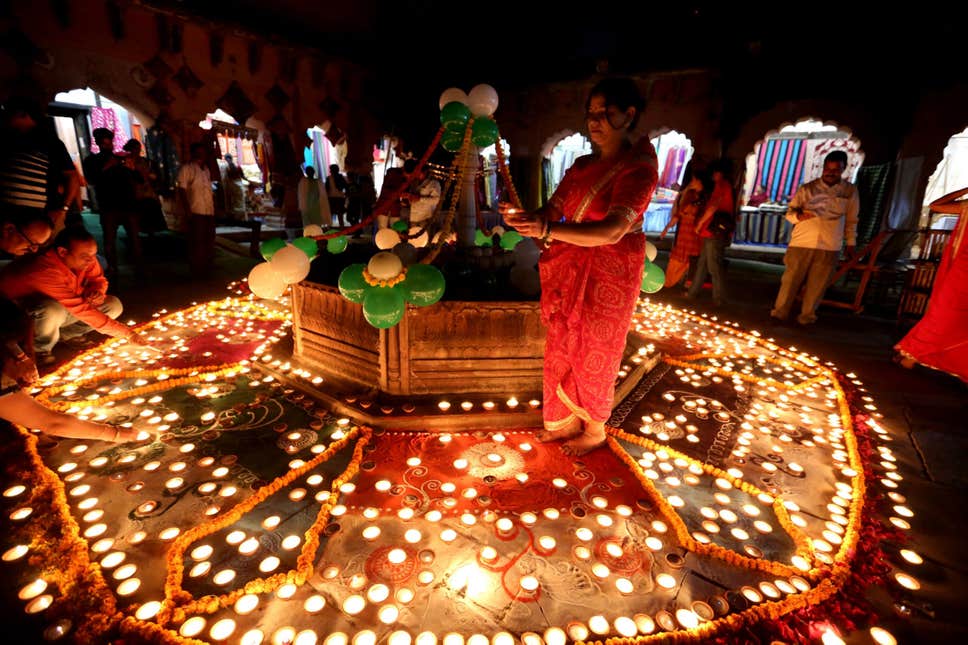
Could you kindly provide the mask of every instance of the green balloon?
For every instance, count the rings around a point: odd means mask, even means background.
[[[485,235],[483,231],[478,228],[475,233],[475,246],[490,247],[493,245],[492,237]]]
[[[486,147],[494,143],[498,135],[498,126],[492,119],[485,117],[477,117],[472,126],[472,142],[479,147]]]
[[[303,251],[311,261],[313,259],[318,255],[318,245],[316,239],[305,237],[301,237],[293,240],[293,245]]]
[[[381,287],[371,288],[366,294],[363,303],[363,311],[365,319],[374,327],[383,329],[394,326],[401,320],[405,310],[405,303],[403,295],[397,289]]]
[[[458,101],[453,101],[446,104],[441,110],[440,119],[442,125],[446,128],[452,130],[462,129],[468,122],[471,116],[468,106]]]
[[[391,224],[390,228],[400,233],[407,233],[409,229],[409,224],[405,221],[401,220]]]
[[[441,137],[440,145],[448,152],[455,152],[459,151],[463,143],[464,135],[464,130],[458,131],[447,129]]]
[[[280,238],[267,239],[260,244],[260,252],[262,256],[266,261],[270,261],[274,254],[286,246],[286,242]]]
[[[338,280],[338,287],[341,294],[349,301],[359,304],[363,303],[366,292],[371,286],[366,281],[363,275],[363,270],[367,267],[363,264],[352,264],[343,269]]]
[[[343,235],[327,239],[326,244],[327,251],[332,254],[339,254],[345,251],[348,246],[348,238],[344,235]]]
[[[646,262],[643,273],[641,286],[641,290],[647,293],[653,293],[657,292],[663,287],[665,278],[664,271],[657,265],[650,262]]]
[[[500,239],[500,245],[503,249],[512,250],[523,240],[523,236],[517,231],[511,230],[503,234]]]
[[[407,301],[419,307],[432,305],[439,301],[443,294],[446,286],[445,278],[439,269],[429,264],[414,264],[408,267],[406,277],[400,285]]]

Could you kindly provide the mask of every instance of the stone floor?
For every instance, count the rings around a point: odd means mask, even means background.
[[[866,314],[856,315],[839,309],[823,308],[818,323],[808,328],[769,325],[769,313],[782,269],[778,264],[735,258],[729,264],[730,301],[720,309],[713,308],[708,290],[695,301],[688,301],[678,291],[666,290],[654,295],[656,299],[740,323],[746,329],[757,329],[783,345],[794,346],[831,361],[860,378],[884,416],[883,425],[893,433],[900,474],[904,477],[902,488],[914,513],[908,547],[921,554],[925,563],[905,569],[921,581],[921,591],[901,593],[910,620],[900,620],[886,593],[878,589],[872,595],[885,616],[883,624],[903,643],[968,642],[968,564],[957,555],[964,552],[962,539],[968,528],[968,478],[961,463],[968,440],[968,387],[953,377],[919,367],[907,371],[891,363],[891,347],[903,333],[889,316],[891,307],[872,304]],[[220,249],[212,272],[206,276],[190,275],[185,257],[184,239],[167,231],[144,241],[148,270],[146,278],[137,278],[125,265],[111,290],[125,303],[124,319],[144,320],[162,308],[172,309],[227,295],[226,284],[244,277],[257,260]],[[6,589],[0,595],[8,625],[15,624],[22,604]],[[849,637],[851,643],[872,643],[866,632]],[[898,548],[887,544],[886,551],[893,557]],[[665,253],[661,253],[657,263],[665,266]],[[89,218],[88,225],[99,234],[95,222]],[[59,350],[60,358],[70,358]]]

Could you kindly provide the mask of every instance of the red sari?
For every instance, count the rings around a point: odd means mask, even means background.
[[[958,223],[945,249],[925,315],[894,348],[902,354],[926,366],[953,374],[968,383],[968,238],[968,202],[964,202]]]
[[[632,314],[640,290],[645,257],[645,237],[641,230],[642,215],[649,203],[657,182],[657,162],[655,149],[645,136],[617,159],[603,161],[592,155],[579,158],[568,171],[551,199],[551,204],[565,215],[565,222],[602,221],[609,211],[620,210],[632,224],[629,232],[615,244],[585,248],[555,240],[542,254],[539,265],[542,288],[541,304],[543,321],[547,328],[543,378],[545,427],[550,430],[560,429],[577,417],[586,421],[606,421],[611,414],[616,376],[620,367]]]

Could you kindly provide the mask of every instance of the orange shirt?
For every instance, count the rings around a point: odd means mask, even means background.
[[[106,295],[108,283],[98,262],[94,262],[79,274],[68,268],[57,253],[57,248],[51,248],[40,254],[16,260],[0,271],[0,295],[12,300],[20,300],[30,296],[43,295],[59,302],[73,315],[99,332],[116,337],[129,335],[130,328],[112,319],[85,300],[84,293],[92,290]]]

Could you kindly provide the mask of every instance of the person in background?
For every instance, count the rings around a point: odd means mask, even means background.
[[[433,216],[441,197],[442,191],[440,182],[433,178],[425,166],[419,176],[411,176],[416,169],[416,160],[408,160],[403,168],[408,175],[408,179],[410,191],[403,195],[409,204],[409,211],[408,220],[412,226],[426,226]]]
[[[938,268],[925,315],[895,346],[895,361],[905,368],[911,368],[916,364],[950,373],[968,384],[968,198],[968,187],[944,195],[931,203],[930,208],[933,212],[959,215],[958,221],[944,249],[941,262]]]
[[[329,168],[330,173],[326,181],[327,194],[331,213],[338,219],[338,225],[343,227],[347,226],[346,217],[346,199],[347,183],[337,164],[331,164]]]
[[[770,200],[765,186],[761,184],[756,187],[748,200],[747,205],[751,207],[757,207]]]
[[[631,136],[646,104],[634,80],[627,78],[606,78],[593,87],[584,106],[588,135],[597,152],[579,158],[570,167],[547,205],[532,213],[521,213],[507,203],[499,205],[504,221],[525,236],[536,238],[546,247],[539,260],[542,319],[547,328],[544,358],[543,409],[544,429],[535,436],[541,442],[564,440],[563,452],[576,457],[605,444],[605,422],[612,413],[615,385],[643,275],[646,239],[642,231],[642,219],[658,181],[656,152],[646,135],[633,142]]]
[[[142,155],[142,143],[136,139],[131,139],[123,145],[123,150],[129,154],[130,166],[138,173],[134,178],[134,191],[135,209],[137,216],[140,230],[150,234],[165,230],[167,226],[159,197],[156,188],[159,176],[155,165],[146,157]]]
[[[375,204],[373,210],[376,214],[376,230],[386,228],[400,220],[403,201],[403,191],[407,183],[407,177],[402,167],[391,167],[386,172],[381,189],[380,195]]]
[[[784,257],[785,268],[777,297],[770,315],[773,323],[783,323],[789,316],[802,284],[807,283],[797,323],[808,326],[817,320],[816,309],[825,292],[836,265],[846,238],[846,253],[849,258],[854,253],[859,209],[859,197],[856,187],[842,178],[848,163],[847,154],[843,151],[833,151],[825,157],[821,177],[801,185],[796,191],[787,211],[786,218],[793,226],[790,241]]]
[[[190,160],[179,168],[177,197],[182,213],[187,215],[187,232],[189,251],[189,264],[192,274],[207,274],[211,269],[215,253],[215,214],[211,175],[208,167],[207,146],[202,143],[193,143],[190,148]]]
[[[328,199],[322,182],[316,176],[315,169],[308,165],[305,169],[305,175],[300,179],[297,189],[297,195],[298,207],[301,214],[303,227],[315,224],[328,229],[332,224],[332,216]]]
[[[137,440],[138,430],[87,421],[65,413],[53,410],[38,402],[21,389],[30,386],[39,378],[31,347],[31,320],[12,300],[0,298],[0,419],[19,425],[29,430],[36,429],[46,434],[69,438],[118,442],[129,442]]]
[[[701,238],[702,247],[687,297],[691,299],[697,298],[708,273],[712,278],[713,305],[719,306],[725,303],[727,293],[726,284],[726,275],[723,260],[725,249],[730,245],[735,225],[734,199],[732,187],[728,179],[729,164],[727,160],[721,159],[710,164],[709,169],[713,187],[704,209],[695,226],[694,231]]]
[[[25,97],[12,97],[3,103],[0,115],[0,217],[15,220],[28,214],[45,213],[52,222],[55,234],[64,228],[67,212],[77,200],[80,188],[80,177],[67,149],[59,139],[37,103]]]
[[[677,196],[668,223],[660,234],[660,239],[664,238],[671,226],[676,225],[676,233],[665,275],[664,287],[671,287],[683,284],[691,266],[702,250],[702,241],[695,229],[712,188],[711,182],[705,172],[690,166],[684,174],[683,182],[686,186]]]
[[[53,247],[38,255],[22,258],[6,266],[0,273],[0,296],[16,301],[34,320],[34,344],[39,365],[48,365],[56,362],[51,352],[58,341],[81,337],[94,330],[113,337],[125,338],[137,344],[147,344],[145,340],[131,328],[115,320],[123,309],[118,297],[107,295],[108,283],[97,260],[97,245],[93,236],[80,226],[64,229],[57,237]]]

